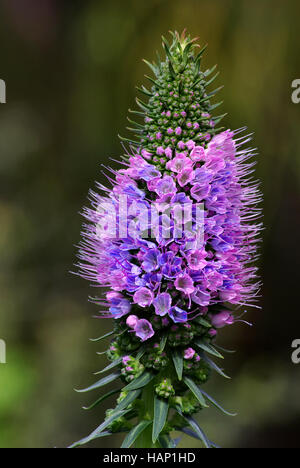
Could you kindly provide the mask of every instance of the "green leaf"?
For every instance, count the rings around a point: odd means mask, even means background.
[[[200,404],[204,407],[208,407],[204,398],[202,394],[202,392],[194,382],[193,380],[185,376],[183,380],[184,382],[192,392],[198,400]]]
[[[202,391],[203,395],[218,409],[225,414],[232,417],[237,416],[237,413],[231,413],[227,411],[219,404],[209,395],[206,392]]]
[[[139,360],[142,358],[145,353],[147,348],[145,347],[147,346],[141,346],[141,347],[136,356],[136,359]]]
[[[92,433],[86,437],[76,442],[70,446],[68,447],[70,448],[74,448],[85,444],[97,438],[102,437],[103,437],[103,430],[107,428],[114,420],[119,418],[131,410],[125,410],[123,411],[117,412],[107,419],[99,426]]]
[[[229,350],[219,345],[216,345],[215,343],[215,347],[219,349],[223,352],[225,353],[232,354],[236,353],[236,351],[234,350]]]
[[[173,361],[176,371],[177,375],[179,380],[182,380],[183,366],[183,359],[182,355],[178,350],[174,350],[172,353],[172,357]]]
[[[146,371],[140,376],[136,379],[131,382],[126,386],[122,389],[125,391],[129,391],[144,387],[146,385],[154,378],[154,374],[151,373]]]
[[[149,421],[142,421],[129,432],[126,436],[121,446],[121,448],[130,448],[143,431],[148,427],[151,422],[151,421],[147,420]]]
[[[105,372],[112,369],[112,368],[116,367],[120,364],[121,364],[123,358],[121,357],[115,360],[110,364],[102,370],[98,372],[97,372],[93,375],[97,375]]]
[[[222,369],[217,366],[214,362],[203,353],[200,353],[201,357],[208,363],[210,367],[218,373],[218,374],[227,379],[231,379],[231,377],[227,376],[222,370]]]
[[[112,332],[109,332],[106,334],[98,338],[92,339],[90,339],[90,341],[95,342],[97,342],[101,340],[114,334],[114,331],[110,331]]]
[[[152,442],[155,443],[160,434],[164,427],[167,419],[168,411],[169,407],[168,400],[159,398],[156,395],[154,398],[154,416],[153,423],[152,438]]]
[[[118,378],[120,377],[120,372],[118,372],[109,375],[96,382],[96,383],[84,389],[77,390],[75,389],[76,392],[81,393],[87,392],[101,387],[107,384],[112,382]]]
[[[210,323],[204,319],[200,317],[197,320],[197,322],[201,325],[206,328],[212,328],[212,327],[211,323]]]
[[[177,408],[177,410],[181,416],[185,419],[195,432],[199,438],[203,443],[206,448],[211,448],[211,444],[209,440],[206,436],[202,429],[200,428],[198,424],[191,416],[187,416],[183,414],[179,408]]]
[[[159,436],[159,442],[162,448],[176,448],[176,444],[174,442],[171,437],[166,434],[164,435]]]
[[[209,110],[210,112],[218,107],[223,104],[223,101],[221,101],[215,104],[211,105],[210,104]]]
[[[222,359],[224,359],[224,357],[211,345],[210,344],[198,341],[195,342],[195,343],[198,347],[207,352],[207,353]]]
[[[121,391],[121,389],[117,389],[109,392],[102,396],[92,404],[88,407],[83,407],[84,410],[90,410],[97,406],[99,404],[106,399],[111,396]]]
[[[205,83],[205,87],[207,87],[216,79],[220,72],[217,72],[210,80]]]
[[[143,59],[143,62],[150,68],[154,75],[157,75],[158,73],[157,67],[155,65],[150,63],[150,62],[145,59]]]
[[[114,410],[114,411],[118,411],[117,412],[127,408],[140,394],[142,390],[140,389],[136,389],[138,390],[130,391],[128,394],[117,406]]]
[[[164,351],[168,336],[167,334],[164,334],[161,339],[160,344],[160,351],[162,352]]]

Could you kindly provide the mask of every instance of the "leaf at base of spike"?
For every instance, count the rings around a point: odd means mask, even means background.
[[[137,389],[137,390],[130,391],[126,396],[116,407],[113,411],[116,412],[118,412],[125,409],[134,401],[138,398],[141,393],[142,390],[141,389]]]
[[[208,363],[210,367],[218,373],[218,374],[227,379],[231,379],[231,377],[227,376],[214,362],[203,353],[200,353],[200,356]]]
[[[156,395],[154,398],[154,416],[153,423],[152,438],[152,442],[155,443],[164,427],[167,419],[169,407],[168,400],[159,398]]]
[[[227,411],[218,403],[209,395],[204,391],[202,391],[202,392],[207,399],[218,409],[223,413],[226,415],[233,417],[237,416],[237,413],[231,413]]]
[[[98,375],[114,368],[115,367],[116,367],[122,363],[122,357],[115,359],[111,364],[110,364],[100,371],[99,371],[93,374],[96,375]]]
[[[149,420],[144,420],[146,421],[142,421],[129,432],[126,436],[121,446],[121,448],[130,448],[146,428],[150,425],[151,421]]]
[[[196,421],[190,416],[184,415],[181,411],[179,407],[176,407],[177,412],[185,419],[195,432],[200,440],[201,440],[206,448],[211,448],[211,444],[209,440],[206,436],[202,429],[201,429]]]
[[[69,447],[69,448],[73,448],[84,445],[91,441],[103,436],[104,432],[103,432],[114,420],[119,418],[123,416],[131,410],[125,410],[113,414],[113,415],[106,420],[88,436],[76,442],[70,446]]]
[[[184,377],[183,380],[184,382],[188,387],[197,399],[201,405],[202,407],[206,407],[207,408],[208,406],[202,394],[202,392],[194,382],[193,380],[187,377]]]
[[[121,389],[116,389],[109,392],[102,396],[92,404],[91,405],[87,407],[83,407],[84,410],[90,410],[97,406],[99,404],[106,399],[115,394],[120,392],[123,389],[119,388]]]
[[[75,389],[75,391],[79,393],[83,393],[100,388],[112,382],[120,377],[120,372],[116,372],[116,373],[111,374],[99,380],[99,381],[92,385],[84,389],[78,389],[80,390]]]
[[[126,391],[134,390],[145,386],[154,378],[154,374],[151,373],[146,371],[140,376],[131,382],[126,386],[125,386],[123,390]]]
[[[183,359],[182,352],[181,354],[178,350],[174,350],[172,353],[172,357],[175,369],[179,380],[182,380],[183,368]]]

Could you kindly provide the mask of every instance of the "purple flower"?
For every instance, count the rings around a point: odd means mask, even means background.
[[[210,305],[210,302],[211,298],[210,293],[199,288],[193,293],[192,298],[193,302],[204,307]]]
[[[139,319],[134,329],[136,336],[140,338],[142,340],[140,341],[145,341],[149,339],[154,335],[154,331],[151,324],[148,320],[144,319]]]
[[[191,347],[187,348],[184,352],[184,359],[191,359],[193,358],[195,354],[195,350],[192,348]]]
[[[194,286],[193,280],[192,279],[189,275],[185,273],[186,274],[182,274],[177,277],[174,284],[177,290],[181,291],[188,295],[193,293],[195,289]]]
[[[187,258],[189,268],[192,270],[201,270],[207,265],[207,261],[205,260],[207,256],[207,252],[203,249],[201,250],[196,250],[190,253]]]
[[[195,146],[190,153],[190,157],[192,160],[193,161],[204,161],[206,157],[205,154],[205,149],[201,146]]]
[[[144,167],[138,172],[139,177],[144,180],[147,181],[149,181],[155,178],[159,178],[161,177],[161,173],[154,167],[156,166],[148,165]]]
[[[111,297],[110,302],[110,306],[109,311],[114,318],[116,318],[116,319],[128,314],[130,312],[131,306],[130,302],[120,294],[116,293],[115,293],[114,297]]]
[[[183,310],[178,307],[172,307],[169,312],[169,317],[176,323],[186,322],[187,320],[187,312]]]
[[[155,308],[155,311],[156,315],[162,316],[167,315],[171,307],[172,302],[170,294],[166,293],[161,293],[154,299],[153,304]]]
[[[178,184],[182,187],[186,186],[186,185],[192,181],[195,175],[195,174],[192,168],[190,167],[186,167],[178,174],[177,178]]]
[[[144,307],[151,305],[154,296],[152,291],[144,287],[142,287],[136,291],[133,297],[133,300],[135,304],[136,302],[139,306]]]
[[[156,270],[158,267],[158,260],[159,250],[157,249],[151,249],[147,251],[147,253],[143,256],[143,260],[142,267],[145,271],[149,273]]]
[[[214,327],[218,329],[223,327],[226,325],[230,325],[234,323],[234,318],[229,312],[225,311],[224,311],[212,316],[211,317],[211,322]]]
[[[177,173],[181,173],[184,168],[192,168],[192,161],[182,153],[178,153],[175,158],[171,160],[166,164],[166,168],[172,171]]]
[[[156,193],[161,196],[166,194],[175,193],[176,191],[176,185],[172,177],[168,176],[165,176],[157,182],[156,187]]]
[[[134,329],[138,321],[138,317],[134,315],[130,315],[130,317],[129,315],[126,321],[127,326],[130,328]]]

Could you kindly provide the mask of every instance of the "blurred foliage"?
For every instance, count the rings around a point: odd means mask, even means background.
[[[96,308],[85,301],[91,291],[87,284],[71,274],[82,221],[78,213],[86,202],[86,196],[95,179],[102,181],[100,163],[107,164],[110,156],[117,158],[123,152],[116,134],[125,135],[127,108],[134,106],[135,86],[142,82],[146,68],[141,58],[154,59],[156,49],[160,49],[160,36],[172,28],[180,31],[185,27],[203,43],[210,43],[204,64],[209,66],[217,62],[221,73],[218,83],[223,85],[224,112],[229,113],[225,123],[230,129],[246,125],[255,132],[253,144],[259,148],[257,171],[265,197],[264,208],[266,227],[260,265],[264,281],[262,311],[247,314],[256,327],[236,326],[222,335],[223,344],[237,349],[238,353],[227,356],[226,367],[233,377],[232,382],[223,382],[216,376],[209,385],[211,392],[229,409],[240,412],[236,419],[227,418],[212,409],[201,414],[201,424],[212,439],[227,447],[299,447],[300,407],[298,398],[300,367],[291,364],[291,341],[300,336],[300,318],[297,308],[299,257],[299,188],[300,170],[299,105],[291,104],[291,80],[300,78],[299,31],[300,3],[296,0],[252,0],[148,0],[106,1],[2,0],[0,7],[0,77],[7,82],[7,104],[0,106],[0,212],[1,220],[0,243],[0,337],[7,341],[7,365],[0,365],[0,447],[44,447],[65,446],[93,429],[103,418],[105,406],[85,414],[79,407],[89,402],[72,389],[92,382],[92,373],[104,366],[105,358],[94,353],[101,348],[88,342],[88,338],[109,330],[111,323],[90,319]],[[116,436],[108,442],[116,448],[120,442]],[[184,437],[181,446],[192,444]],[[96,445],[107,444],[100,439]]]

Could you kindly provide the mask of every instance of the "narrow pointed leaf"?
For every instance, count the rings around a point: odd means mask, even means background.
[[[107,376],[102,379],[101,379],[91,386],[84,389],[75,390],[76,392],[81,393],[87,392],[95,389],[100,388],[105,385],[112,382],[120,377],[120,372],[116,372]]]
[[[203,431],[198,424],[191,416],[187,416],[183,414],[182,413],[180,409],[178,408],[177,410],[181,416],[185,419],[195,432],[200,440],[201,440],[206,448],[211,448],[211,445],[209,439],[208,439]]]
[[[207,352],[207,353],[219,358],[224,359],[224,357],[211,345],[210,344],[198,341],[194,343],[198,346],[198,347]]]
[[[205,87],[208,87],[217,77],[218,75],[219,77],[220,72],[217,72],[210,80],[205,83]]]
[[[236,351],[234,350],[229,350],[219,345],[216,345],[215,343],[215,347],[219,349],[223,352],[225,353],[232,354],[236,353]]]
[[[227,411],[218,403],[209,395],[204,391],[202,391],[203,395],[218,409],[225,414],[233,417],[237,416],[237,413],[231,413]]]
[[[157,70],[156,66],[152,64],[148,61],[145,59],[143,59],[143,61],[151,70],[154,74],[155,75],[157,75]]]
[[[125,410],[123,411],[117,412],[107,419],[99,426],[92,433],[86,437],[76,442],[69,447],[70,448],[74,448],[85,444],[93,440],[103,436],[103,432],[114,420],[119,418],[129,412],[129,410]]]
[[[165,434],[166,435],[161,435],[158,440],[162,448],[176,448],[175,440],[174,442],[171,437]]]
[[[121,446],[121,448],[130,448],[141,434],[149,425],[152,421],[148,421],[144,420],[146,421],[142,421],[129,432],[126,436]]]
[[[193,381],[193,380],[185,376],[183,380],[184,382],[192,392],[198,400],[200,404],[204,407],[208,407],[204,398],[202,394],[202,392],[198,387]]]
[[[117,412],[127,408],[141,393],[141,389],[137,389],[137,390],[130,391],[126,397],[118,404],[114,411]]]
[[[87,407],[83,407],[84,410],[90,410],[94,408],[103,401],[113,395],[120,392],[122,390],[120,389],[116,389],[109,392],[102,396],[92,404],[91,405]]]
[[[164,334],[161,339],[160,346],[160,351],[163,352],[167,341],[168,335],[166,334]]]
[[[201,357],[209,364],[211,368],[217,372],[218,374],[227,379],[231,379],[231,377],[227,376],[223,371],[222,369],[217,366],[214,362],[203,353],[203,355],[201,352]]]
[[[154,418],[153,422],[152,439],[153,443],[155,443],[164,427],[167,419],[168,411],[169,407],[168,400],[159,398],[155,396],[154,399]]]
[[[174,350],[172,353],[172,357],[176,372],[179,380],[182,380],[183,368],[183,358],[179,351],[178,350]]]
[[[110,364],[102,370],[100,371],[95,373],[94,375],[97,375],[103,373],[116,367],[121,364],[122,360],[122,357],[119,358],[115,360]]]
[[[146,385],[154,378],[154,374],[153,374],[149,372],[144,372],[143,374],[136,379],[131,382],[126,386],[125,386],[123,390],[128,391],[129,391],[144,387]]]
[[[201,317],[200,316],[197,320],[198,323],[202,325],[202,326],[206,328],[210,328],[212,327],[211,323],[210,323],[206,320]]]
[[[90,341],[95,342],[101,341],[101,340],[106,338],[114,334],[114,331],[110,331],[112,332],[109,332],[106,334],[98,338],[92,339],[90,339]]]

